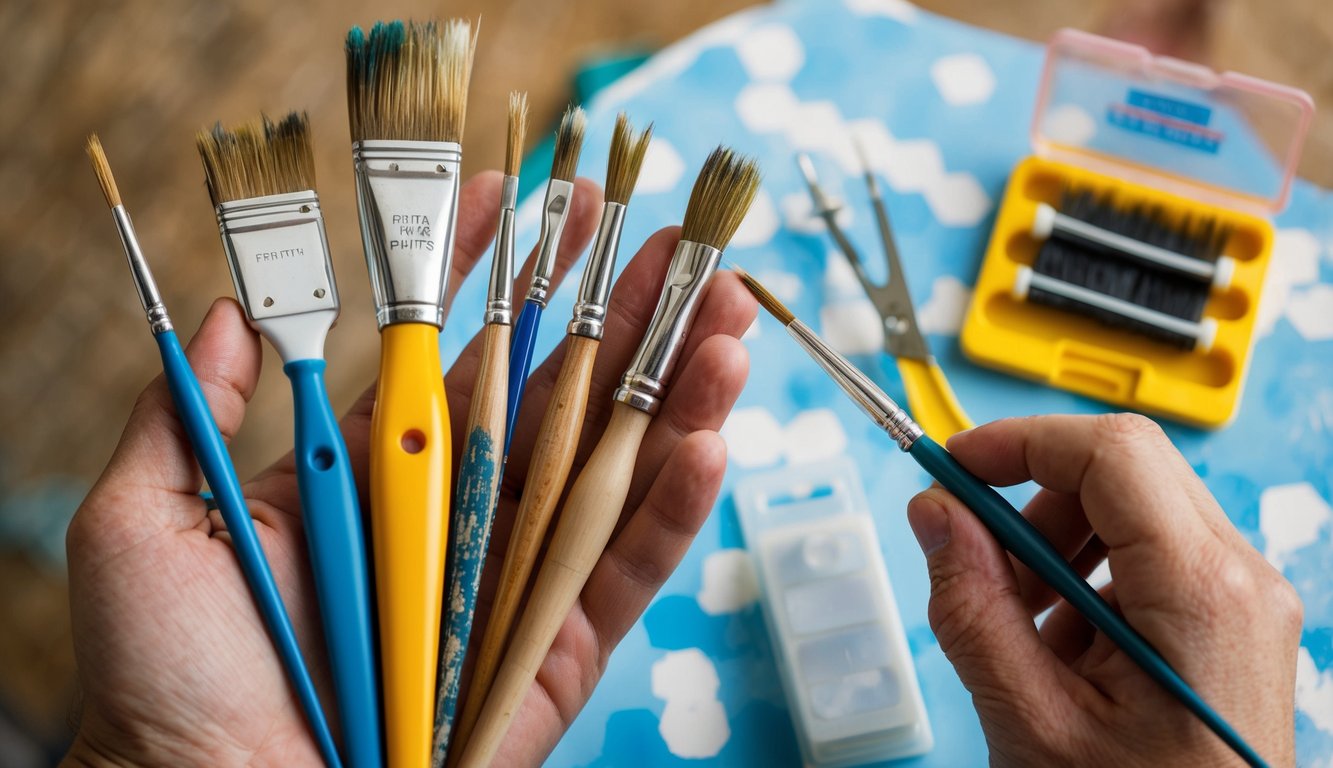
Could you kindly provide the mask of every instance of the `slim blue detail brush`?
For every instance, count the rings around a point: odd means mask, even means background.
[[[1179,676],[1166,660],[1071,567],[1050,542],[995,490],[960,465],[943,447],[927,436],[911,417],[856,367],[830,347],[749,274],[732,267],[766,310],[784,324],[789,334],[869,416],[895,440],[900,448],[973,511],[1004,549],[1016,557],[1108,637],[1147,674],[1181,702],[1250,766],[1267,766],[1254,749]]]
[[[266,559],[225,444],[199,384],[181,346],[145,258],[139,246],[131,220],[121,200],[100,142],[93,135],[88,141],[88,151],[119,232],[140,299],[161,354],[165,377],[174,403],[197,460],[230,535],[240,568],[310,725],[323,759],[329,766],[341,766],[335,744],[278,588]]]
[[[506,431],[504,451],[507,458],[533,355],[542,312],[548,302],[557,251],[572,202],[575,172],[586,128],[586,118],[582,108],[570,106],[563,115],[558,130],[550,180],[546,191],[538,250],[531,280],[524,304],[515,325],[510,356]]]

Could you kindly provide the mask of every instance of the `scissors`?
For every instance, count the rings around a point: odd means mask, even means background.
[[[835,243],[848,260],[864,290],[881,317],[884,330],[885,352],[894,358],[901,376],[910,412],[928,435],[942,445],[953,434],[971,428],[973,424],[960,405],[921,332],[893,235],[887,211],[878,182],[858,144],[865,181],[871,200],[888,267],[888,278],[883,284],[871,280],[856,249],[847,237],[836,218],[842,204],[829,196],[820,185],[812,160],[808,154],[798,153],[797,160],[817,212],[824,221]]]

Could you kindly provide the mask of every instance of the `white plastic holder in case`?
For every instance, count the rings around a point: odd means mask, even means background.
[[[750,476],[739,482],[735,494],[742,530],[758,577],[764,619],[775,646],[776,660],[802,754],[807,765],[835,768],[923,754],[933,748],[933,737],[898,609],[894,599],[865,494],[853,462],[846,458]]]

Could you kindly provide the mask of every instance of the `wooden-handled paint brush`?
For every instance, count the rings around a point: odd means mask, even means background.
[[[563,115],[558,128],[550,178],[548,182],[543,209],[537,256],[524,304],[516,323],[510,357],[506,437],[504,451],[507,457],[536,342],[536,336],[542,313],[548,302],[557,251],[572,204],[575,175],[586,128],[586,118],[582,108],[570,106]]]
[[[99,139],[90,135],[87,149],[106,200],[112,212],[139,296],[162,359],[165,378],[174,404],[199,466],[225,523],[243,575],[313,733],[323,760],[333,767],[341,764],[312,680],[301,653],[291,621],[263,551],[239,481],[224,442],[205,397],[180,344],[117,187]]]
[[[346,40],[349,112],[360,221],[381,334],[381,360],[369,443],[371,522],[379,618],[387,758],[393,768],[425,768],[430,760],[451,482],[451,439],[439,347],[460,187],[461,141],[475,40],[467,21],[443,23],[380,23],[367,35],[353,27]]]
[[[507,399],[507,382],[512,314],[512,289],[514,257],[514,218],[527,115],[527,95],[512,91],[509,96],[506,158],[498,224],[484,322],[482,356],[472,397],[451,520],[452,540],[446,571],[445,613],[435,719],[432,766],[442,766],[451,740],[461,680],[461,674],[469,643],[479,587],[488,548],[502,471]]]
[[[789,334],[870,418],[935,479],[967,505],[1001,545],[1083,615],[1168,692],[1177,698],[1250,766],[1265,766],[1261,758],[1220,715],[1215,712],[1141,635],[1083,579],[1037,528],[992,488],[959,464],[944,448],[927,435],[915,421],[865,375],[823,341],[756,280],[742,270],[735,270],[766,310],[785,326]]]
[[[324,339],[339,314],[339,304],[318,197],[314,188],[314,158],[308,122],[304,114],[292,113],[277,124],[265,118],[227,131],[220,125],[197,134],[197,143],[236,292],[251,326],[269,340],[284,360],[283,369],[292,383],[296,422],[294,459],[306,535],[339,712],[347,763],[355,768],[370,768],[383,764],[368,559],[357,488],[346,447],[324,386]]]
[[[573,317],[569,325],[566,353],[535,443],[522,496],[503,563],[498,589],[475,664],[464,712],[459,724],[459,744],[466,744],[496,672],[522,598],[532,574],[554,510],[565,487],[581,433],[595,358],[599,348],[624,217],[651,137],[651,127],[636,135],[623,112],[617,119],[609,154],[603,215],[583,275]]]
[[[608,542],[625,504],[640,444],[652,418],[660,406],[708,280],[716,269],[722,252],[740,224],[759,186],[759,170],[753,162],[720,147],[711,154],[694,185],[683,223],[682,238],[675,251],[653,319],[614,397],[609,425],[572,488],[523,614],[471,738],[466,744],[461,764],[468,768],[489,766],[553,641]]]

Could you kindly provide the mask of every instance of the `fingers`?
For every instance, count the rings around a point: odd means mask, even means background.
[[[464,183],[460,189],[455,228],[455,242],[445,302],[446,318],[454,298],[465,279],[486,253],[495,233],[498,219],[498,206],[503,174],[492,170],[479,173]]]
[[[601,668],[614,647],[646,608],[649,602],[679,563],[712,508],[718,494],[726,467],[726,445],[716,432],[697,431],[678,441],[655,478],[651,490],[598,562],[583,591],[581,601],[585,615],[598,640]]]
[[[84,527],[91,525],[105,533],[103,514],[115,514],[118,529],[132,529],[136,537],[167,528],[182,530],[198,524],[206,513],[204,503],[183,505],[173,496],[198,494],[203,481],[184,428],[178,416],[164,377],[160,375],[140,394],[114,454],[71,527],[71,539]],[[240,429],[246,405],[257,385],[262,359],[258,336],[249,328],[239,306],[229,298],[215,301],[185,351],[223,437],[228,440]]]
[[[949,451],[978,477],[994,485],[1009,485],[1031,479],[1049,490],[1079,496],[1093,529],[1113,551],[1143,543],[1184,552],[1196,548],[1201,530],[1209,530],[1187,487],[1201,482],[1153,421],[1130,413],[1099,416],[1048,416],[998,421],[955,436],[948,443]]]
[[[908,520],[926,556],[931,586],[928,619],[940,645],[973,697],[983,722],[1002,724],[1020,714],[1029,729],[1053,734],[1063,727],[1060,701],[1072,685],[1079,684],[1044,646],[1023,601],[1007,557],[977,518],[954,496],[941,488],[931,488],[917,495],[908,505]]]
[[[1064,559],[1068,560],[1083,550],[1093,535],[1077,496],[1042,488],[1023,510],[1024,517],[1047,538]],[[1035,616],[1048,608],[1057,598],[1056,593],[1040,578],[1011,555],[1010,560],[1015,572],[1020,594],[1030,615]]]

